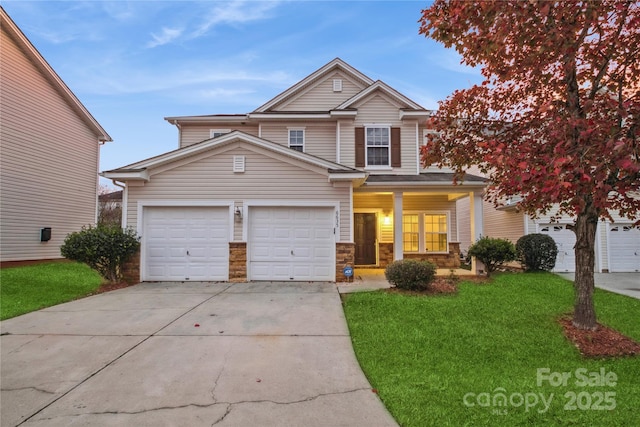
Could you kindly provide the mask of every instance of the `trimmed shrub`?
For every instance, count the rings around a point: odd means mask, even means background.
[[[391,284],[401,289],[419,291],[427,290],[435,278],[436,266],[432,263],[428,261],[420,261],[411,259],[397,260],[388,265],[385,271],[385,277]]]
[[[497,238],[483,237],[470,246],[467,254],[474,257],[483,263],[485,267],[488,276],[506,263],[516,259],[516,252],[515,247],[509,240]]]
[[[521,237],[516,244],[517,256],[518,260],[526,271],[550,271],[555,267],[556,259],[558,251],[556,243],[551,236],[544,234],[530,234]]]
[[[122,266],[131,256],[137,252],[140,246],[139,238],[132,229],[123,229],[117,225],[103,225],[83,227],[81,231],[71,233],[67,235],[61,248],[61,253],[65,258],[87,264],[104,278],[113,283],[119,282],[122,277]]]

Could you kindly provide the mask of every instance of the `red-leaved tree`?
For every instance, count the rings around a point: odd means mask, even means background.
[[[487,198],[495,203],[512,196],[522,196],[521,209],[534,217],[557,208],[557,215],[568,214],[574,218],[576,268],[574,325],[583,329],[593,329],[597,326],[593,300],[596,227],[600,218],[610,218],[613,211],[636,221],[640,218],[640,152],[639,139],[640,95],[640,3],[632,1],[612,0],[572,1],[493,1],[437,0],[422,12],[420,33],[458,50],[465,65],[481,68],[483,84],[456,91],[441,103],[432,123],[440,136],[431,139],[422,151],[423,164],[435,163],[453,168],[459,178],[468,166],[477,165],[493,182]]]

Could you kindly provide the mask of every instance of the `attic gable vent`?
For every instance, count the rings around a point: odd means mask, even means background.
[[[244,173],[245,171],[245,156],[233,156],[233,172],[236,173]]]
[[[342,79],[333,79],[333,92],[342,92]]]

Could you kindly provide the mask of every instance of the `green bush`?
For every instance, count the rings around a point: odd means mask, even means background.
[[[497,238],[483,237],[470,246],[468,251],[468,255],[472,256],[483,263],[488,276],[504,264],[516,259],[516,252],[515,247],[509,240]]]
[[[556,243],[551,236],[544,234],[530,234],[521,237],[516,244],[517,259],[522,265],[525,270],[530,271],[549,271],[554,268],[558,251]]]
[[[397,260],[388,265],[385,271],[385,276],[389,283],[401,289],[418,291],[427,290],[435,278],[436,266],[432,263],[428,261],[420,261],[411,259]]]
[[[87,264],[104,278],[113,283],[120,282],[122,265],[134,254],[138,251],[140,245],[139,238],[132,229],[123,229],[117,225],[99,225],[84,227],[81,231],[71,233],[67,235],[61,248],[61,253],[65,258]]]

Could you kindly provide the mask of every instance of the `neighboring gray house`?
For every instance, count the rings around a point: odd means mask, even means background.
[[[99,150],[100,145],[112,139],[70,90],[1,7],[0,9],[1,47],[0,64],[0,261],[5,262],[61,258],[60,247],[66,235],[96,221]]]
[[[335,59],[250,113],[165,118],[180,130],[177,150],[101,174],[123,186],[123,225],[135,228],[141,236],[140,279],[146,281],[175,280],[258,280],[341,281],[345,266],[385,266],[395,259],[409,258],[430,259],[445,269],[459,266],[459,233],[462,228],[476,238],[482,234],[482,196],[486,180],[469,174],[461,185],[452,185],[452,173],[420,166],[419,151],[431,112],[382,82],[373,80],[340,59]],[[461,225],[455,201],[467,198],[471,213]]]

